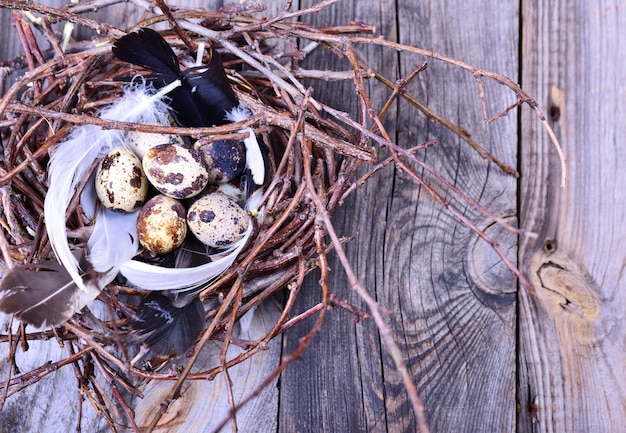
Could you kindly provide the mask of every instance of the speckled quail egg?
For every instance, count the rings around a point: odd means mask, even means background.
[[[245,169],[245,146],[241,141],[235,140],[222,140],[208,143],[198,142],[194,147],[200,152],[205,162],[209,176],[209,183],[223,183],[228,182],[236,178]]]
[[[157,254],[166,254],[178,248],[183,242],[187,232],[186,214],[184,206],[176,199],[163,195],[157,195],[146,202],[139,213],[137,221],[137,234],[140,244],[146,249]]]
[[[147,151],[151,148],[161,144],[170,144],[184,146],[184,142],[182,137],[178,135],[172,134],[151,133],[138,131],[131,131],[127,134],[126,143],[131,150],[142,160]]]
[[[202,195],[207,195],[213,193],[219,193],[227,195],[235,199],[239,205],[243,205],[244,201],[244,193],[242,189],[235,185],[231,183],[224,183],[220,184],[209,184],[202,193]]]
[[[214,248],[226,248],[243,237],[248,225],[248,216],[245,210],[240,207],[235,199],[224,194],[218,193],[211,193],[200,198],[191,205],[187,213],[187,221],[190,231],[203,243]]]
[[[244,193],[242,189],[232,184],[228,183],[224,183],[219,185],[216,191],[232,197],[239,203],[244,203]]]
[[[192,197],[200,193],[208,183],[208,174],[201,156],[196,150],[170,144],[162,144],[149,149],[145,154],[143,160],[143,169],[149,181],[161,193],[171,197],[180,199]]]
[[[98,199],[106,207],[115,211],[128,212],[134,211],[140,207],[146,198],[148,191],[148,182],[142,168],[140,160],[131,152],[122,147],[116,147],[110,151],[100,160],[95,177],[95,187]]]

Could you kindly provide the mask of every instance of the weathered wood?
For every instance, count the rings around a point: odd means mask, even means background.
[[[102,433],[111,431],[106,421],[80,393],[75,373],[71,366],[66,366],[33,385],[8,398],[0,415],[0,433],[70,432],[75,431]],[[214,431],[230,413],[230,406],[225,377],[221,375],[213,381],[196,381],[188,383],[170,409],[164,416],[155,432],[195,432]],[[278,365],[280,357],[280,340],[276,339],[269,344],[267,350],[231,369],[230,373],[236,403],[248,397]],[[278,394],[275,380],[256,398],[237,413],[237,421],[240,426],[252,426],[259,431],[276,431],[277,419]],[[59,348],[55,341],[32,342],[28,351],[17,350],[16,365],[25,372],[68,356],[67,349]],[[144,399],[132,399],[131,406],[136,415],[137,423],[141,428],[150,422],[160,404],[173,386],[173,382],[153,382],[143,390]],[[277,321],[279,311],[275,302],[270,300],[256,309],[249,320],[248,329],[241,332],[238,325],[234,335],[239,338],[252,340],[264,336]],[[88,14],[92,18],[124,28],[135,23],[141,14],[141,10],[132,4],[121,4]],[[10,11],[0,9],[0,36],[4,42],[0,47],[0,59],[11,59],[23,52],[11,23]],[[201,356],[197,367],[219,366],[219,347],[215,344],[210,344]],[[8,349],[5,343],[0,348],[0,377],[7,378],[6,353]],[[78,40],[91,39],[94,30],[77,28],[73,34]],[[281,5],[273,4],[265,13],[273,16]],[[44,3],[59,7],[67,2],[50,0]],[[237,349],[230,348],[227,360],[237,355]],[[0,314],[0,327],[4,326],[5,316]],[[62,30],[62,23],[54,27]],[[115,402],[109,392],[107,398]],[[229,431],[229,425],[222,431]],[[199,0],[196,4],[205,5]],[[102,390],[107,393],[106,385]]]
[[[535,299],[520,292],[519,425],[519,432],[623,432],[626,418],[624,332],[626,295],[624,291],[624,202],[622,198],[626,175],[620,163],[625,157],[624,97],[626,93],[626,72],[623,66],[626,50],[622,42],[626,33],[623,25],[626,15],[621,3],[616,1],[569,2],[555,0],[548,2],[523,1],[524,31],[522,81],[526,90],[535,96],[550,118],[550,122],[564,146],[568,162],[568,181],[565,189],[559,188],[559,166],[550,143],[535,119],[525,113],[522,118],[521,138],[522,142],[521,223],[540,236],[522,243],[520,253],[522,267],[538,290]]]
[[[0,415],[0,433],[57,432],[67,432],[82,428],[83,431],[104,432],[110,431],[105,419],[99,416],[88,401],[80,395],[75,372],[70,365],[57,371],[34,386],[30,386],[7,400]],[[26,372],[68,356],[67,349],[62,348],[54,341],[32,342],[28,351],[17,355],[16,359],[17,367]],[[0,60],[11,60],[24,53],[11,21],[11,11],[2,9],[0,13]],[[7,345],[3,344],[0,350],[0,369],[3,378],[7,378],[6,369],[6,361]],[[0,89],[2,94],[11,83],[0,79]],[[44,4],[59,5],[58,1],[49,0]],[[0,327],[4,326],[5,316],[0,317]],[[123,6],[116,10],[121,14],[127,9]],[[56,24],[54,28],[62,30],[62,26]],[[12,74],[9,79],[15,78],[18,74]],[[81,30],[76,30],[81,32],[83,38],[86,34]],[[41,47],[47,49],[47,43]]]
[[[404,174],[389,168],[358,192],[334,220],[345,235],[360,233],[347,247],[360,278],[384,306],[428,410],[431,431],[511,431],[515,425],[515,286],[508,270],[483,284],[471,271],[469,263],[484,265],[484,245],[478,245],[474,234],[447,213]],[[384,347],[381,354],[377,332],[364,324],[347,324],[340,313],[331,316],[302,363],[287,370],[281,382],[281,431],[311,430],[318,431],[416,431],[416,424],[399,376]],[[340,23],[354,19],[376,24],[378,33],[392,40],[434,50],[516,78],[517,65],[517,2],[503,2],[487,7],[481,2],[447,2],[445,9],[428,2],[361,2],[344,2],[326,11],[318,21]],[[387,125],[398,143],[406,147],[435,138],[438,146],[418,155],[498,216],[516,216],[515,182],[471,152],[467,145],[438,125],[433,125],[403,101],[388,115]],[[476,139],[509,164],[515,165],[516,123],[514,116],[484,129],[474,78],[453,67],[433,62],[408,89],[443,116],[472,131]],[[375,49],[363,49],[367,63],[393,80],[408,75],[424,58]],[[334,290],[357,304],[338,262],[334,262]],[[501,89],[489,87],[488,106],[503,109],[514,99]],[[348,84],[343,88],[316,89],[316,96],[337,102],[338,92],[351,100],[354,90]],[[483,229],[490,223],[464,206],[463,210]],[[294,348],[302,331],[287,334],[287,348]],[[300,301],[311,303],[321,296],[313,288]],[[378,110],[389,94],[374,94]],[[356,113],[354,105],[345,108]]]
[[[386,267],[389,280],[385,286],[388,301],[380,301],[401,313],[398,328],[428,412],[429,423],[433,432],[512,431],[515,424],[515,294],[510,271],[502,267],[489,269],[487,278],[472,270],[479,266],[486,269],[499,263],[488,258],[484,253],[486,245],[470,230],[424,196],[424,191],[405,187],[401,177],[397,187],[400,197],[392,202],[388,226],[401,227],[410,224],[415,228],[409,241],[401,232],[389,242]],[[463,60],[475,66],[507,75],[515,80],[518,60],[518,3],[513,1],[489,2],[454,1],[443,4],[421,2],[401,17],[401,42],[434,50]],[[472,132],[472,137],[505,163],[516,165],[516,119],[512,115],[487,127],[482,120],[474,78],[456,68],[431,62],[432,68],[419,76],[420,97],[438,113]],[[418,127],[423,139],[435,138],[439,144],[423,156],[426,162],[449,178],[469,196],[499,217],[516,218],[515,180],[481,159],[460,140],[438,127],[422,122]],[[507,90],[489,83],[486,102],[491,113],[505,108],[514,100]],[[480,228],[489,231],[492,222],[456,200],[451,200]],[[515,244],[505,244],[510,237],[499,236],[497,240],[515,260]],[[410,431],[411,415],[406,422],[391,424],[390,431]],[[411,134],[401,131],[398,142],[410,142]],[[405,75],[414,61],[403,59]],[[396,391],[396,399],[405,404],[404,392]],[[393,250],[400,250],[400,260],[393,258]],[[394,379],[392,368],[384,376]]]
[[[68,432],[80,430],[97,433],[104,433],[110,431],[105,419],[97,414],[87,399],[83,399],[79,391],[76,375],[71,365],[58,370],[34,385],[29,386],[7,400],[0,415],[0,433]],[[31,343],[28,351],[19,353],[16,357],[16,364],[24,373],[68,357],[67,349],[60,348],[56,341],[39,341]],[[6,345],[2,345],[2,376],[6,378]]]
[[[503,268],[488,270],[486,278],[477,268],[495,266],[499,261],[485,262],[487,245],[474,233],[427,197],[424,191],[410,186],[405,176],[399,175],[389,210],[384,272],[387,276],[384,286],[378,289],[379,301],[395,312],[398,334],[425,403],[432,432],[473,431],[511,432],[515,425],[515,293],[511,273]],[[401,42],[430,49],[461,59],[475,66],[517,78],[518,28],[518,4],[514,1],[485,2],[460,0],[449,2],[407,2],[398,9]],[[417,136],[419,141],[434,138],[439,143],[424,154],[423,159],[432,167],[453,181],[464,193],[499,217],[514,219],[516,214],[515,179],[483,160],[462,141],[439,126],[423,121],[416,123],[406,109],[400,108],[401,117],[398,141],[407,145]],[[488,126],[483,122],[475,79],[453,66],[430,62],[431,67],[418,77],[414,92],[435,111],[471,132],[473,138],[505,163],[515,165],[517,148],[516,121],[513,115]],[[413,431],[413,415],[406,412],[406,397],[391,364],[387,361],[384,378],[392,385],[387,395],[402,416],[400,421],[390,416],[390,431]],[[489,83],[485,101],[492,115],[515,100],[507,90]],[[447,193],[446,197],[480,228],[489,231],[492,222]],[[401,71],[404,76],[414,67],[415,59],[403,55]],[[515,261],[515,246],[504,243],[511,237],[500,236],[497,240]],[[394,227],[404,227],[403,231],[395,232]]]
[[[395,140],[405,148],[433,138],[438,144],[417,155],[491,212],[538,234],[538,238],[520,238],[519,264],[538,292],[534,298],[521,289],[488,245],[433,200],[406,175],[388,166],[348,200],[333,217],[339,234],[358,236],[345,247],[361,280],[383,307],[425,404],[431,432],[621,432],[625,421],[624,317],[622,223],[624,212],[620,192],[626,176],[620,168],[621,143],[626,137],[622,104],[626,83],[621,59],[625,59],[623,7],[610,0],[528,2],[502,1],[454,0],[446,2],[346,0],[308,19],[320,24],[344,24],[355,19],[376,25],[378,33],[391,40],[430,49],[518,79],[548,115],[568,155],[568,186],[559,189],[560,173],[556,154],[537,118],[525,107],[518,121],[513,114],[487,127],[482,120],[480,102],[472,75],[436,61],[373,47],[356,46],[367,63],[394,80],[409,74],[419,62],[429,60],[429,66],[407,89],[438,113],[472,132],[472,137],[506,163],[521,170],[519,183],[473,153],[463,141],[425,118],[404,101],[395,103],[384,122]],[[371,320],[355,323],[344,311],[329,311],[325,323],[301,361],[291,364],[281,377],[278,390],[273,389],[239,415],[241,431],[264,430],[295,431],[416,431],[416,422],[399,376]],[[0,416],[0,432],[73,431],[77,423],[78,392],[71,368],[65,368],[8,402]],[[447,192],[444,197],[500,243],[509,257],[516,260],[518,239]],[[314,97],[358,115],[352,83],[331,83],[315,88]],[[0,59],[10,59],[20,51],[6,10],[0,10]],[[514,102],[514,98],[501,86],[484,82],[490,115]],[[333,292],[362,307],[349,285],[337,259],[331,261]],[[125,4],[101,12],[98,19],[120,25],[135,19]],[[281,342],[284,355],[294,350],[312,322],[306,322],[286,333]],[[59,356],[46,342],[33,360],[35,346],[20,362],[23,369]],[[82,431],[107,431],[106,425],[84,401]],[[321,300],[314,274],[297,301],[301,310]],[[372,82],[365,83],[379,109],[391,92]],[[309,59],[318,68],[338,69],[336,62],[314,50]],[[272,347],[262,374],[278,363],[278,348]],[[190,415],[216,409],[200,405],[183,407]],[[270,15],[284,6],[281,0],[266,0]],[[218,383],[209,383],[207,389],[219,394]],[[209,429],[210,420],[192,427]],[[190,388],[187,397],[205,392]],[[256,381],[254,364],[246,369]]]
[[[220,374],[214,380],[190,381],[185,384],[180,397],[176,399],[160,421],[156,432],[166,433],[213,432],[229,417],[231,407],[228,398],[228,385],[226,376]],[[268,349],[228,370],[235,402],[239,403],[260,387],[265,379],[278,365],[281,350],[280,341],[276,339],[269,343]],[[237,413],[236,421],[242,432],[254,425],[254,431],[265,432],[276,431],[277,417],[278,390],[275,382],[268,386],[255,398]],[[278,319],[281,309],[276,300],[271,300],[249,313],[251,317],[245,319],[236,325],[234,333],[238,338],[251,341],[263,338]],[[149,425],[155,413],[155,405],[165,400],[172,387],[172,382],[153,381],[143,389],[144,399],[136,399],[134,406],[137,424],[141,427]],[[220,356],[221,342],[209,343],[204,349],[202,356],[194,366],[197,371],[206,370],[220,365]],[[233,359],[242,349],[231,346],[228,351],[227,359]],[[230,421],[222,431],[232,431]]]
[[[310,431],[386,431],[386,419],[379,336],[373,323],[366,321],[355,324],[344,311],[330,311],[327,315],[322,330],[305,353],[302,362],[292,364],[281,377],[279,425],[279,432]],[[363,190],[349,199],[333,218],[339,233],[348,236],[358,235],[347,248],[350,260],[356,265],[363,282],[369,289],[381,285],[381,275],[371,270],[379,267],[383,232],[375,227],[382,227],[388,198],[385,183],[392,173],[390,167]],[[312,17],[303,17],[307,21],[319,25],[346,24],[355,19],[375,25],[378,33],[393,40],[396,33],[394,1],[343,1]],[[337,82],[322,84],[317,82],[314,91],[314,97],[357,116],[358,108],[353,82]],[[397,67],[397,55],[387,50],[357,46],[359,50],[370,66],[393,78]],[[329,264],[332,271],[331,289],[335,294],[362,308],[362,303],[349,287],[340,263],[331,255]],[[321,300],[321,294],[317,281],[319,275],[310,278],[301,292],[297,307],[303,309]],[[310,66],[324,70],[346,70],[351,67],[347,61],[340,64],[336,60],[317,51],[308,56]],[[300,339],[310,329],[310,323],[286,333],[284,340],[285,351],[289,353],[297,347]],[[391,92],[366,83],[379,109]],[[386,125],[395,125],[395,106],[386,119]],[[312,5],[315,1],[306,1],[301,6]],[[368,272],[362,272],[367,262],[370,267]]]

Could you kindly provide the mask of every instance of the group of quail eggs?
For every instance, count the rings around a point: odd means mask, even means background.
[[[242,238],[248,226],[248,214],[240,205],[241,189],[229,187],[229,182],[237,179],[245,168],[245,148],[242,142],[235,140],[226,140],[211,142],[198,141],[192,146],[187,146],[180,136],[132,131],[126,135],[126,147],[117,147],[108,152],[100,161],[95,175],[95,185],[97,196],[102,205],[113,211],[131,213],[140,209],[137,220],[137,236],[142,247],[156,254],[166,254],[173,251],[182,244],[189,229],[201,243],[213,248],[224,249]]]

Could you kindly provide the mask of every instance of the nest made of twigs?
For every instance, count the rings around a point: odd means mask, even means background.
[[[162,2],[158,2],[165,15],[151,15],[128,30],[164,22],[171,29],[163,32],[169,44],[175,47],[181,58],[195,58],[197,45],[212,40],[222,54],[225,66],[240,102],[253,113],[247,121],[213,128],[188,128],[114,123],[96,117],[98,109],[119,97],[123,85],[116,78],[141,72],[112,58],[111,41],[125,32],[73,13],[71,8],[56,9],[28,3],[21,6],[51,17],[42,24],[28,23],[20,16],[16,28],[27,52],[19,63],[27,64],[29,71],[17,80],[0,101],[3,159],[0,171],[5,235],[0,238],[5,268],[14,263],[39,261],[53,256],[41,216],[46,192],[48,151],[77,125],[91,123],[106,128],[179,134],[206,140],[243,137],[237,131],[249,126],[270,148],[271,175],[264,193],[265,212],[258,218],[251,242],[229,270],[202,291],[200,297],[207,307],[207,326],[182,373],[158,369],[151,371],[129,364],[130,324],[139,298],[147,293],[114,282],[98,298],[109,307],[104,320],[86,311],[54,330],[29,333],[23,326],[16,334],[10,333],[4,338],[12,343],[11,359],[17,349],[16,342],[55,337],[73,346],[73,355],[46,367],[10,378],[3,385],[5,397],[19,391],[30,379],[43,377],[63,365],[77,362],[86,348],[106,367],[101,373],[110,378],[112,370],[124,373],[115,379],[131,392],[150,379],[176,380],[170,396],[176,396],[184,379],[209,378],[253,355],[286,329],[319,312],[320,322],[326,306],[334,305],[346,309],[358,319],[372,314],[381,331],[388,331],[375,303],[356,278],[343,251],[342,240],[334,229],[330,217],[351,193],[389,163],[398,166],[462,221],[462,213],[447,205],[442,196],[416,173],[415,166],[430,170],[414,154],[429,142],[405,150],[391,141],[381,121],[394,98],[405,97],[432,120],[449,127],[487,159],[514,176],[516,170],[503,164],[473,141],[462,129],[431,112],[403,90],[424,67],[419,65],[411,74],[398,82],[382,77],[358,59],[353,44],[377,44],[391,49],[431,56],[473,73],[481,87],[484,76],[510,88],[518,100],[500,115],[521,104],[533,101],[517,85],[506,78],[437,54],[368,36],[374,30],[365,24],[319,28],[293,20],[335,2],[330,0],[303,11],[284,12],[273,20],[258,19],[246,13],[212,12],[201,10],[171,10]],[[256,305],[286,287],[290,288],[280,318],[262,339],[246,344],[240,356],[207,370],[190,372],[199,350],[210,339],[222,340],[228,346],[235,322]],[[310,83],[341,79],[353,82],[360,109],[358,120],[313,98]],[[368,313],[335,298],[329,290],[327,254],[335,249],[347,273],[350,282],[370,309]],[[94,44],[70,43],[65,53],[61,48],[60,37],[51,30],[50,21],[70,22],[97,30],[102,34]],[[293,318],[290,311],[307,274],[318,267],[322,303]],[[330,72],[306,69],[305,40],[333,54],[344,69]],[[392,91],[388,101],[379,112],[373,107],[363,83],[373,77]],[[400,357],[395,357],[413,406],[425,432],[421,403]],[[70,229],[79,230],[86,222],[81,219],[78,199],[68,209]],[[42,32],[53,47],[47,52],[41,52],[32,30]],[[463,192],[434,172],[434,179],[464,199]],[[382,332],[384,341],[391,351],[399,352],[388,332]],[[495,250],[519,277],[515,268],[493,243]],[[472,206],[495,220],[503,222],[471,201]],[[116,392],[117,404],[125,408],[125,400]],[[299,351],[304,350],[310,338],[304,338]],[[310,335],[320,328],[317,322]],[[101,392],[94,385],[91,392]]]

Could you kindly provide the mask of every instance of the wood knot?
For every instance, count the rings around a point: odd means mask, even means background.
[[[550,89],[548,116],[551,121],[559,125],[563,123],[562,114],[565,101],[564,100],[564,93],[562,89],[554,85],[552,85]]]
[[[546,254],[551,254],[556,252],[558,248],[558,242],[554,239],[548,239],[544,241],[543,249]]]
[[[580,267],[573,263],[558,263],[554,261],[548,261],[541,264],[537,271],[537,275],[543,295],[550,301],[551,311],[556,316],[566,317],[575,322],[592,322],[600,316],[600,305],[597,294],[599,289],[593,277]]]
[[[484,291],[493,294],[511,294],[517,292],[517,281],[509,265],[516,265],[517,245],[517,235],[500,224],[493,222],[484,228],[483,232],[497,243],[497,248],[510,260],[508,264],[489,243],[476,236],[469,250],[469,271],[473,281]],[[517,222],[516,217],[509,217],[504,219],[512,226],[516,226]]]
[[[554,122],[558,122],[560,118],[561,112],[560,107],[556,105],[551,105],[548,111],[550,119]]]

